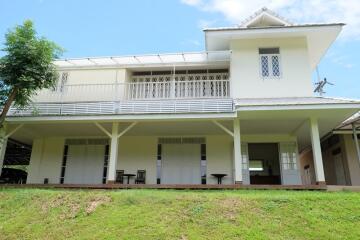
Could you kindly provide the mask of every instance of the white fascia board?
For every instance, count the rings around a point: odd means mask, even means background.
[[[263,106],[265,105],[257,106],[235,106],[236,111],[240,112],[241,111],[254,111],[259,110],[257,111],[267,110],[271,110],[269,111],[276,110],[311,110],[332,109],[360,109],[360,104],[353,103],[351,104],[316,104],[296,105],[275,105]]]
[[[210,113],[188,114],[167,114],[166,116],[163,114],[148,114],[116,115],[100,115],[78,116],[48,116],[26,117],[7,117],[6,120],[7,123],[26,123],[53,122],[90,122],[99,121],[103,122],[126,121],[165,121],[188,120],[205,120],[203,119],[212,120],[216,120],[233,119],[237,117],[235,112],[230,113]]]
[[[208,37],[231,37],[230,39],[252,38],[258,36],[281,37],[302,36],[306,36],[306,34],[313,32],[323,31],[336,29],[338,28],[342,28],[343,24],[335,24],[333,25],[307,26],[302,26],[280,27],[254,28],[242,28],[234,29],[204,30]]]

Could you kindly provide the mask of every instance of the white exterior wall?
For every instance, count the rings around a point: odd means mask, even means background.
[[[305,38],[277,38],[275,39],[253,39],[233,40],[230,47],[232,51],[231,64],[231,90],[233,98],[263,98],[286,97],[304,97],[313,95],[311,77],[311,71],[308,56],[307,42]],[[279,47],[280,51],[280,62],[282,75],[280,79],[264,79],[260,76],[259,49],[267,47]]]
[[[119,139],[119,146],[117,168],[119,170],[125,170],[125,173],[129,173],[136,174],[138,170],[146,170],[146,184],[156,184],[157,172],[156,164],[157,158],[157,149],[158,139],[157,137],[139,136],[134,137],[130,136],[124,136]],[[134,178],[130,178],[130,183],[134,183]],[[123,180],[127,182],[127,177]]]
[[[216,173],[223,173],[229,176],[224,177],[222,181],[223,184],[234,184],[233,177],[233,138],[227,135],[215,135],[213,136],[208,136],[206,139],[206,144],[207,166],[207,184],[217,184],[217,178],[211,176],[211,174]]]
[[[54,91],[50,90],[42,90],[35,99],[35,101],[42,102],[54,102],[63,101],[67,102],[82,101],[114,101],[121,100],[124,96],[125,85],[121,85],[129,81],[131,75],[129,71],[125,69],[81,69],[77,70],[60,71],[60,79],[58,83],[58,90]],[[61,75],[65,72],[69,73],[65,85],[67,85],[62,92],[60,92],[61,80]],[[116,83],[121,84],[116,86]],[[85,85],[87,84],[93,84],[91,85]],[[78,86],[83,85],[85,86]]]
[[[65,142],[64,138],[42,138],[34,140],[32,150],[29,168],[28,173],[27,183],[44,183],[44,178],[48,178],[50,184],[56,184],[60,182],[61,167]]]

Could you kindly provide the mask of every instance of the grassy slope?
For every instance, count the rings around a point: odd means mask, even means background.
[[[321,192],[267,191],[180,191],[148,190],[90,191],[43,190],[28,189],[0,189],[0,239],[360,239],[360,194],[347,192],[333,193]]]

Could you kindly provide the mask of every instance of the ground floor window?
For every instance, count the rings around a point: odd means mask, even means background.
[[[104,184],[106,183],[107,175],[108,168],[109,152],[109,145],[106,145],[105,148],[104,163],[103,174],[103,178],[102,183]]]
[[[66,164],[68,155],[68,150],[69,146],[67,145],[64,146],[64,151],[62,163],[61,168],[60,183],[61,184],[65,183],[64,182],[66,168]]]
[[[161,156],[162,152],[161,154],[162,150],[161,152],[162,147],[161,149],[161,144],[158,144],[157,149],[157,184],[160,184],[161,182]]]
[[[206,177],[207,177],[206,173],[207,169],[206,148],[206,144],[201,144],[201,182],[202,184],[206,184]]]

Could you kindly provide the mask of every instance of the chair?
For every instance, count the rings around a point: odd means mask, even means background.
[[[145,184],[146,178],[146,170],[138,170],[137,172],[137,176],[135,180],[135,184]]]
[[[124,184],[123,183],[123,177],[124,179],[123,173],[124,175],[124,170],[117,170],[116,173],[116,183]]]

